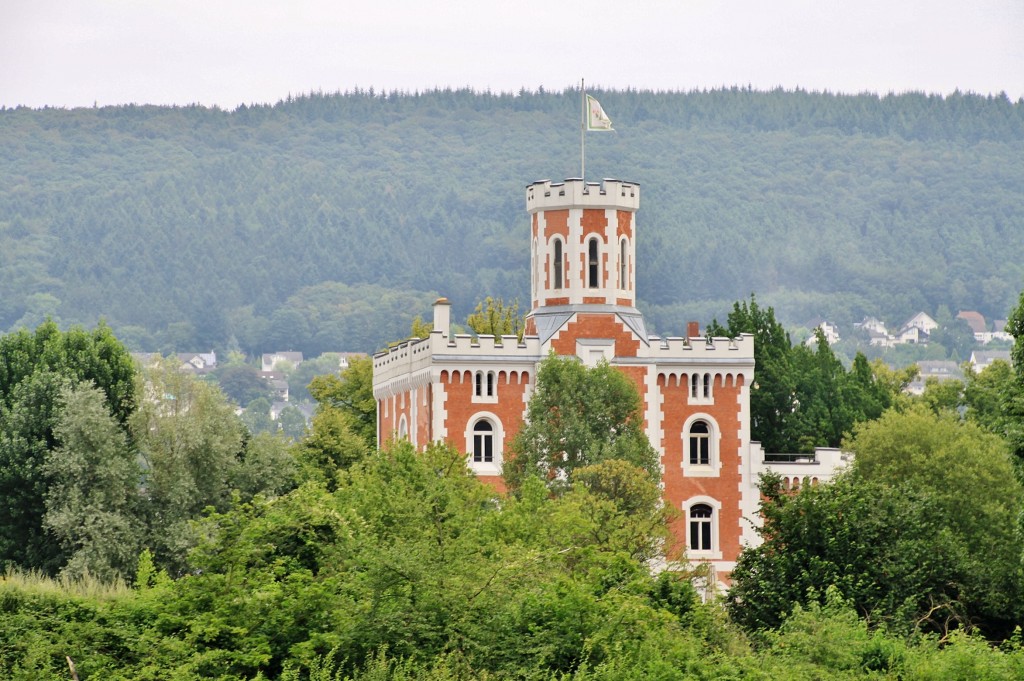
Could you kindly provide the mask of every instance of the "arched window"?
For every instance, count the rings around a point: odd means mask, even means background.
[[[487,419],[482,419],[473,426],[473,446],[472,459],[474,463],[492,463],[494,460],[494,430],[492,424]]]
[[[710,465],[711,461],[710,430],[707,422],[699,420],[692,423],[689,430],[689,465]]]
[[[689,529],[688,546],[691,551],[709,552],[713,550],[713,510],[708,504],[695,504],[689,508]]]
[[[709,398],[711,394],[711,374],[703,374],[703,398]]]
[[[553,285],[554,290],[563,288],[563,250],[561,240],[556,238],[554,241],[553,258],[553,265],[552,269],[554,278]]]
[[[699,381],[699,375],[695,373],[691,375],[691,397],[695,398],[698,397]]]
[[[682,446],[682,457],[681,466],[684,477],[713,477],[720,474],[722,466],[719,448],[720,444],[719,440],[721,433],[717,423],[709,414],[697,413],[688,418],[683,425],[681,434]]]
[[[486,396],[493,397],[495,393],[495,373],[491,371],[487,373],[486,382]]]
[[[406,439],[408,436],[408,428],[406,416],[402,415],[400,419],[398,431],[398,439]]]
[[[626,239],[622,239],[620,242],[619,267],[619,288],[623,290],[628,289],[628,257],[627,253],[628,249]]]
[[[588,287],[593,288],[599,288],[599,281],[598,241],[595,237],[588,241]]]
[[[474,378],[474,395],[478,397],[483,396],[483,385],[484,377],[482,371],[476,371]]]

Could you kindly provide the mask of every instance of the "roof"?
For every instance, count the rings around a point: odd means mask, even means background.
[[[987,329],[986,321],[983,316],[979,312],[971,310],[965,310],[958,312],[957,319],[964,319],[968,324],[974,333],[984,333]]]
[[[1001,360],[1012,364],[1011,354],[1009,350],[976,350],[972,352],[971,359],[972,364],[986,366],[997,360]]]

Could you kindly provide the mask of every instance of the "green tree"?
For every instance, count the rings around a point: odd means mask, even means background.
[[[108,411],[123,431],[136,406],[135,370],[132,358],[103,323],[90,332],[76,326],[63,333],[51,320],[31,332],[23,330],[0,337],[0,495],[5,501],[0,507],[0,562],[53,572],[63,565],[65,557],[62,550],[44,530],[41,524],[46,512],[46,494],[51,481],[43,467],[49,453],[61,444],[54,430],[61,416],[61,394],[65,386],[85,382],[101,390]]]
[[[296,458],[302,468],[304,477],[324,484],[331,490],[335,489],[339,472],[366,458],[373,450],[364,437],[357,432],[350,414],[340,409],[328,406],[320,406],[314,415],[306,436],[296,444]]]
[[[185,556],[195,540],[188,523],[209,506],[224,510],[231,502],[232,476],[244,456],[245,427],[234,413],[234,408],[217,387],[179,370],[174,360],[166,360],[144,370],[140,378],[140,393],[147,395],[133,419],[132,427],[144,469],[143,484],[148,532],[145,540],[159,564],[175,575],[185,569]]]
[[[1007,635],[1020,613],[1021,580],[1019,559],[1024,546],[1016,530],[1016,520],[1024,501],[1024,491],[1014,475],[1007,445],[1002,438],[970,422],[963,422],[953,410],[932,411],[927,405],[919,405],[902,412],[889,411],[876,421],[861,424],[843,447],[855,453],[855,467],[862,479],[892,486],[907,486],[929,496],[943,515],[944,524],[966,549],[964,560],[969,577],[962,582],[961,601],[990,634]]]
[[[1015,342],[1011,350],[1011,357],[1015,380],[1013,386],[1003,395],[1002,405],[1007,417],[1005,422],[1006,434],[1014,456],[1015,468],[1020,479],[1024,482],[1024,292],[1022,292],[1017,305],[1009,315],[1006,328],[1007,332],[1014,336]]]
[[[553,491],[564,490],[573,480],[576,469],[611,459],[620,459],[639,467],[653,477],[659,474],[657,455],[642,429],[641,402],[636,388],[623,373],[603,362],[590,369],[573,357],[565,358],[551,355],[540,363],[537,374],[536,387],[527,409],[528,417],[510,444],[510,454],[503,465],[503,475],[510,489],[518,490],[526,477],[542,477]]]
[[[42,471],[51,479],[46,494],[46,512],[42,525],[55,536],[68,560],[61,570],[65,576],[80,578],[87,575],[107,581],[117,578],[129,579],[135,570],[143,529],[140,516],[138,487],[141,471],[126,434],[109,412],[102,391],[85,382],[76,386],[66,385],[61,392],[62,410],[53,432],[61,444],[47,454]]]
[[[736,302],[725,327],[714,321],[707,332],[711,335],[735,337],[745,332],[754,336],[754,379],[750,394],[752,439],[759,440],[768,452],[808,452],[819,446],[837,447],[855,424],[878,416],[899,399],[902,375],[893,375],[881,365],[871,366],[863,354],[857,352],[850,371],[846,371],[821,332],[816,332],[814,348],[801,344],[793,346],[788,335],[775,317],[773,308],[761,308],[752,294],[749,302]]]
[[[1016,385],[1013,369],[1008,362],[997,360],[980,372],[973,372],[968,364],[965,373],[966,385],[963,392],[963,401],[966,408],[965,418],[996,434],[1006,436],[1010,429],[1012,418],[1007,407],[1012,400]]]
[[[925,381],[925,386],[920,401],[937,414],[956,412],[963,403],[963,399],[965,387],[964,383],[957,379],[941,380],[935,377],[928,377]]]
[[[377,416],[376,401],[373,395],[373,361],[371,357],[356,356],[350,359],[349,366],[338,375],[330,374],[314,377],[309,386],[309,392],[318,403],[318,410],[337,409],[345,413],[354,432],[364,439],[370,448],[376,448],[376,422]]]
[[[241,416],[241,421],[252,434],[276,432],[278,428],[276,423],[270,418],[271,402],[265,397],[258,397],[247,404],[244,411]]]
[[[495,298],[489,296],[477,303],[475,311],[466,318],[466,325],[478,335],[493,335],[499,344],[503,335],[515,335],[520,342],[522,340],[525,327],[524,319],[519,310],[519,304],[517,299],[506,305],[501,297]]]
[[[735,303],[724,328],[715,319],[708,329],[708,335],[736,337],[744,333],[754,335],[755,378],[750,393],[751,417],[751,438],[761,442],[766,451],[773,452],[799,451],[799,439],[792,438],[790,421],[797,405],[796,380],[791,369],[790,357],[792,346],[788,335],[775,317],[774,308],[761,308],[752,293],[749,303],[745,301]]]
[[[737,562],[726,602],[732,619],[751,631],[778,628],[796,604],[820,603],[831,586],[870,620],[907,632],[916,628],[944,631],[949,621],[964,623],[974,613],[962,602],[964,582],[971,579],[962,544],[947,528],[943,511],[929,495],[909,487],[860,480],[848,473],[827,484],[802,487],[798,494],[783,493],[778,476],[765,476],[761,482],[763,527],[759,529],[763,542],[759,547],[744,549]]]
[[[340,371],[339,353],[324,353],[320,357],[305,360],[288,375],[289,391],[289,401],[296,402],[301,402],[314,399],[308,390],[308,386],[315,377],[325,375],[338,375]]]
[[[292,405],[283,408],[280,413],[278,419],[281,433],[287,438],[294,442],[302,439],[306,431],[306,417],[300,409]]]
[[[246,405],[256,399],[268,396],[270,390],[267,381],[259,376],[259,371],[253,366],[245,364],[227,364],[216,371],[216,378],[223,393],[240,405]]]

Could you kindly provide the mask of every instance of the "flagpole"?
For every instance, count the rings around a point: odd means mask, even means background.
[[[581,170],[580,177],[585,180],[585,143],[586,121],[586,100],[584,79],[581,78]]]

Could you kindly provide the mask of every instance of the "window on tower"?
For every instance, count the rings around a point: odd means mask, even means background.
[[[689,529],[688,546],[691,551],[708,552],[713,551],[713,509],[707,504],[702,503],[691,506],[688,513],[689,519]]]
[[[552,269],[553,275],[553,289],[561,289],[563,286],[563,250],[561,240],[556,238],[554,241],[553,254],[553,265]]]
[[[696,421],[691,425],[689,435],[689,461],[690,465],[709,465],[711,461],[710,456],[710,431],[708,425],[705,421]]]
[[[492,463],[494,460],[494,430],[489,420],[482,419],[473,426],[473,446],[472,459],[474,463]]]
[[[600,284],[599,279],[598,241],[595,237],[588,241],[588,288],[598,288]]]
[[[475,414],[468,419],[465,428],[465,451],[467,455],[467,462],[471,470],[478,474],[485,475],[501,475],[504,431],[500,420],[494,413],[483,411]]]
[[[492,398],[496,396],[496,383],[497,377],[494,371],[476,371],[474,375],[473,394],[474,398]]]
[[[681,435],[682,443],[682,467],[684,477],[713,477],[720,474],[721,468],[719,441],[720,432],[717,424],[708,414],[696,414],[684,424]]]
[[[628,290],[628,247],[626,238],[620,241],[619,268],[619,288],[622,290]]]

